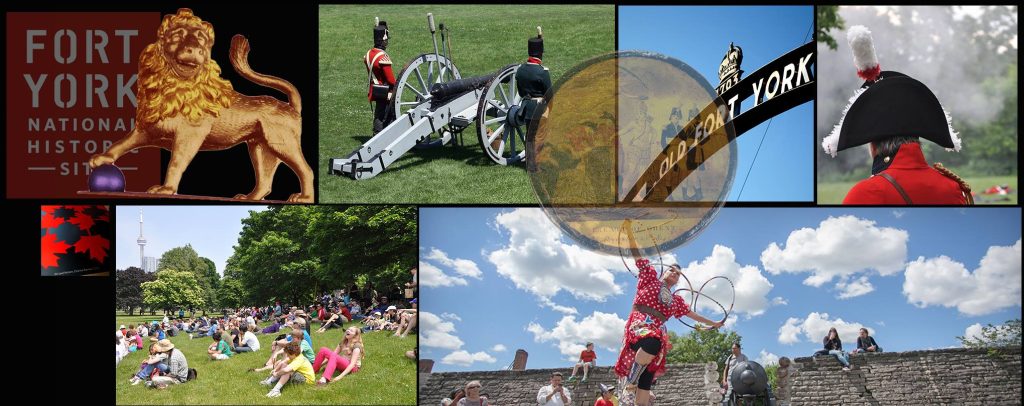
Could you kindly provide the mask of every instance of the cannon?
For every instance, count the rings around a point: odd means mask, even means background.
[[[750,361],[745,361],[737,364],[732,370],[729,376],[729,380],[731,392],[727,398],[723,400],[723,405],[737,406],[742,405],[753,405],[776,406],[776,400],[773,394],[772,396],[767,373],[761,365],[756,362]]]
[[[462,132],[475,123],[480,144],[488,158],[499,165],[510,165],[525,160],[525,127],[515,115],[522,100],[516,89],[515,74],[519,64],[508,65],[495,72],[477,77],[463,78],[451,57],[450,34],[444,24],[440,24],[441,47],[439,52],[433,15],[428,13],[428,23],[435,52],[421,54],[406,64],[399,75],[390,107],[394,109],[396,120],[346,157],[330,159],[330,173],[348,176],[357,180],[371,178],[379,174],[406,153],[415,148],[437,147],[450,144],[462,144]]]

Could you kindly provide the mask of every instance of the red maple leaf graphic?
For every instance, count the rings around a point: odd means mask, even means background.
[[[45,268],[58,266],[58,261],[59,257],[56,254],[66,253],[67,249],[71,247],[71,246],[62,241],[57,241],[57,235],[52,233],[44,236],[41,241],[41,266]]]
[[[56,209],[56,206],[51,206],[50,205],[51,209],[47,211],[45,207],[42,209],[48,213],[42,216],[41,221],[41,228],[54,228],[66,222],[63,217],[54,217],[53,215]]]
[[[110,245],[109,240],[102,236],[81,236],[74,246],[75,248],[75,252],[81,253],[90,252],[90,258],[102,263],[106,257]]]
[[[94,218],[90,215],[83,212],[79,211],[67,222],[77,225],[81,230],[87,232],[95,223]]]

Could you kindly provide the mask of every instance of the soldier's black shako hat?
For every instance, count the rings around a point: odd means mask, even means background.
[[[389,33],[386,21],[378,21],[374,27],[373,33],[374,37],[374,45],[380,45],[385,41],[389,39]]]
[[[539,58],[543,58],[542,57],[544,50],[544,46],[541,27],[539,25],[537,28],[538,32],[538,36],[528,39],[528,56]]]
[[[875,57],[869,31],[864,26],[853,26],[848,34],[859,76],[866,80],[850,100],[842,116],[830,135],[823,140],[822,146],[826,153],[835,156],[838,151],[899,136],[922,137],[948,149],[959,151],[961,142],[951,125],[949,116],[933,92],[923,83],[905,74],[893,71],[882,71]]]

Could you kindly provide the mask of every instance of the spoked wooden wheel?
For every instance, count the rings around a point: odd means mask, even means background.
[[[479,141],[486,155],[493,161],[501,165],[513,164],[524,160],[526,156],[526,144],[525,139],[527,127],[523,123],[509,122],[509,112],[519,108],[522,100],[517,91],[516,86],[515,74],[519,65],[510,65],[501,70],[499,74],[488,83],[479,103],[477,113],[477,125]]]
[[[401,71],[396,87],[393,104],[396,117],[400,117],[410,109],[422,103],[430,100],[430,86],[434,84],[462,78],[455,64],[443,56],[432,54],[423,54],[410,61]]]

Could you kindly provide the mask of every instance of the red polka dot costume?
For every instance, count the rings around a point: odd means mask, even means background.
[[[645,306],[653,309],[668,317],[680,317],[690,313],[690,308],[681,297],[672,294],[670,288],[665,287],[666,293],[662,294],[664,283],[659,279],[656,271],[647,259],[640,258],[635,261],[639,271],[639,279],[633,308],[626,324],[623,342],[623,347],[615,366],[615,371],[618,376],[623,377],[628,375],[635,359],[635,352],[629,347],[644,337],[657,337],[661,342],[661,350],[647,367],[648,371],[653,372],[655,377],[663,375],[665,371],[666,355],[671,346],[666,328],[661,320],[637,310],[637,306]]]

